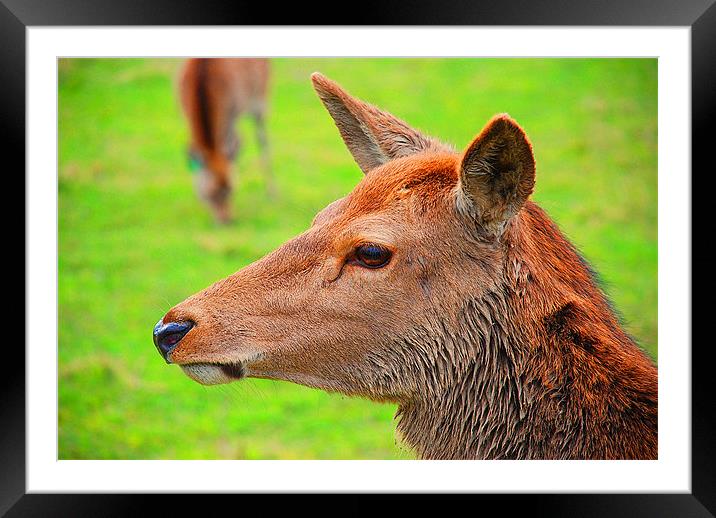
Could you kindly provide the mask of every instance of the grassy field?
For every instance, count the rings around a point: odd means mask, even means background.
[[[419,128],[463,149],[494,113],[507,112],[519,121],[533,142],[537,164],[536,200],[545,208],[598,271],[630,334],[657,359],[657,60],[601,59],[428,59],[274,59],[269,134],[280,199],[268,202],[251,120],[238,124],[245,144],[235,169],[237,184],[233,200],[236,223],[219,228],[196,199],[185,153],[187,134],[174,91],[178,60],[122,59],[74,59],[59,62],[59,458],[64,459],[410,459],[413,455],[394,440],[394,406],[333,395],[287,383],[253,380],[217,387],[203,387],[188,379],[178,368],[165,365],[151,342],[152,326],[169,308],[200,289],[250,263],[308,227],[315,212],[350,191],[362,176],[310,85],[309,74],[317,69],[360,97],[395,114]]]

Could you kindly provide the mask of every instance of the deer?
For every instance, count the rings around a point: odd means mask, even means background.
[[[545,211],[530,199],[535,183],[536,166],[532,145],[522,127],[506,113],[495,115],[462,151],[418,131],[397,117],[350,95],[337,83],[316,72],[312,84],[363,175],[353,190],[317,213],[310,227],[272,252],[172,307],[153,328],[154,345],[167,363],[178,365],[188,377],[203,385],[228,383],[248,377],[287,381],[335,393],[396,404],[397,438],[420,459],[656,459],[658,455],[657,424],[658,375],[654,362],[626,332],[590,266]]]
[[[257,141],[259,146],[268,195],[273,198],[277,192],[271,171],[266,126],[269,61],[263,58],[191,58],[184,62],[179,75],[179,96],[183,112],[188,122],[190,133],[188,154],[190,167],[196,173],[195,188],[198,195],[210,208],[216,221],[220,223],[229,223],[232,218],[230,201],[232,186],[230,171],[240,149],[240,141],[235,128],[237,120],[246,113],[255,121]]]

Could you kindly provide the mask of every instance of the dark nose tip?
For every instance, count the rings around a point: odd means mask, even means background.
[[[164,324],[161,319],[154,327],[153,336],[153,340],[156,347],[167,363],[171,363],[169,355],[185,335],[194,327],[194,323],[190,321],[172,322]]]

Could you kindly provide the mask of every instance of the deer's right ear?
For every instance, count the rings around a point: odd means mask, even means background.
[[[319,73],[314,73],[311,77],[314,88],[333,119],[345,143],[361,170],[365,173],[393,159],[402,157],[429,150],[438,151],[450,151],[446,146],[410,127],[406,123],[390,114],[351,96],[337,84]]]
[[[505,113],[493,118],[473,141],[463,155],[460,173],[460,199],[478,219],[485,228],[494,233],[499,233],[509,218],[516,214],[533,191],[535,180],[535,163],[531,145],[524,132],[516,122]]]

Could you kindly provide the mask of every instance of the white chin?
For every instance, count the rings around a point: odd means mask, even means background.
[[[238,378],[228,376],[220,366],[211,364],[191,364],[187,365],[180,365],[185,374],[192,379],[197,382],[204,385],[213,385],[230,383]]]

